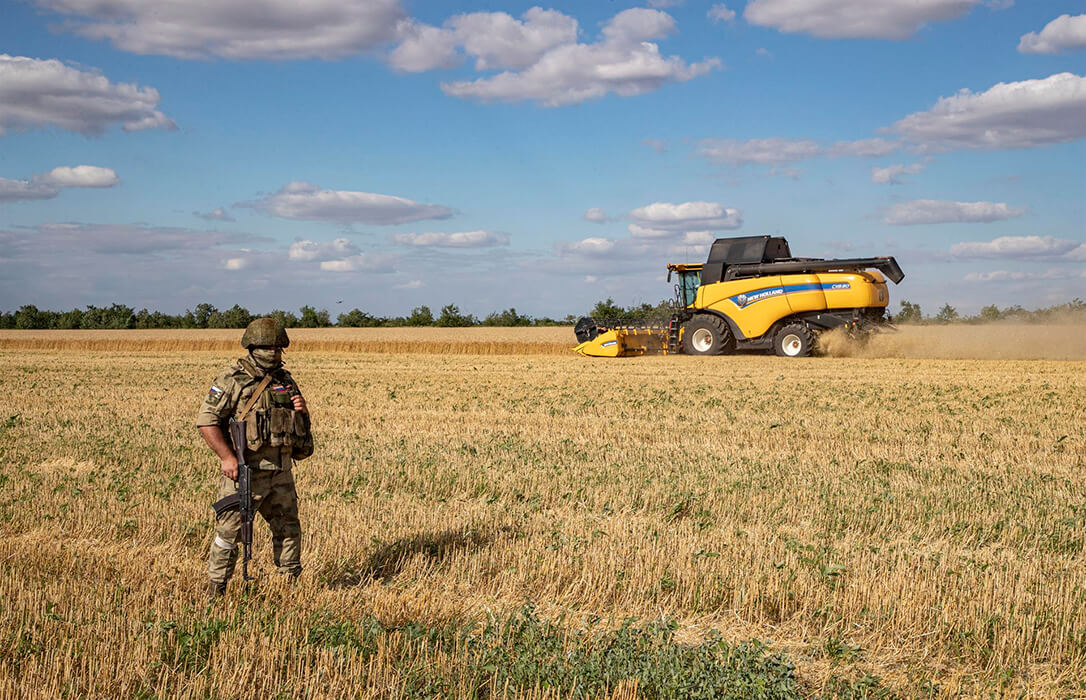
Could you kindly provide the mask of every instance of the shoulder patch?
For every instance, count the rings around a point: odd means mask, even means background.
[[[213,405],[220,403],[225,395],[225,390],[213,384],[209,389],[207,398],[207,402]]]

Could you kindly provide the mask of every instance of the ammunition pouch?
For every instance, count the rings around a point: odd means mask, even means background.
[[[277,392],[266,388],[259,400],[264,407],[252,411],[246,421],[246,449],[255,452],[267,447],[289,449],[292,459],[304,459],[313,453],[313,443],[310,433],[310,422],[308,414],[294,410],[290,397],[287,392]]]
[[[309,434],[310,426],[309,417],[307,413],[299,411],[294,411],[292,418],[292,424],[293,434],[298,438],[303,438]]]
[[[254,451],[258,450],[264,444],[262,424],[266,422],[266,416],[264,411],[257,410],[253,413],[252,417],[246,420],[246,431],[247,449]]]
[[[273,407],[268,410],[268,444],[273,447],[289,447],[293,445],[294,432],[293,423],[293,411],[282,407]]]
[[[298,460],[304,459],[312,455],[314,448],[314,443],[310,429],[310,419],[307,413],[297,411],[293,413],[293,429],[294,435],[291,455],[293,459]]]

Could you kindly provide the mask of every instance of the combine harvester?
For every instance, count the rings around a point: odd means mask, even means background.
[[[818,333],[840,326],[859,336],[892,326],[886,312],[889,302],[886,278],[897,284],[905,277],[894,257],[839,259],[794,258],[784,237],[756,236],[716,239],[704,264],[668,264],[668,282],[677,273],[675,312],[666,323],[622,325],[585,317],[576,324],[577,353],[595,357],[621,357],[682,352],[691,355],[715,355],[740,351],[774,351],[778,356],[803,357],[812,354]]]

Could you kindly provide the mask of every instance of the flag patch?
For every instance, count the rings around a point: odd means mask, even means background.
[[[212,384],[208,392],[208,396],[207,401],[210,403],[215,404],[219,402],[219,401],[225,393],[224,390]]]

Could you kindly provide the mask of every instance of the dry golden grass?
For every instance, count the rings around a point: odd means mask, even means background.
[[[565,327],[516,328],[489,328],[367,328],[289,329],[292,345],[288,352],[347,352],[358,353],[516,355],[523,354],[567,354],[573,339],[572,329]],[[150,330],[110,331],[88,330],[58,331],[20,331],[0,330],[0,349],[40,350],[133,351],[210,351],[239,352],[240,330]]]
[[[838,357],[939,359],[1086,360],[1086,327],[1080,323],[1046,324],[996,323],[976,326],[962,325],[903,326],[897,331],[874,335],[866,342],[859,344],[840,331],[821,335],[821,348],[827,355]],[[366,328],[291,329],[292,346],[289,352],[332,352],[413,354],[515,355],[566,354],[575,342],[571,327],[543,327],[539,328]],[[239,351],[239,330],[227,330],[35,331],[0,330],[0,349],[19,350],[152,351]]]
[[[217,466],[191,424],[206,386],[233,353],[153,351],[104,335],[116,352],[0,350],[0,381],[10,400],[0,436],[0,696],[41,697],[401,697],[431,668],[447,669],[444,694],[466,696],[476,687],[463,669],[462,647],[432,648],[411,626],[461,626],[534,603],[542,616],[570,629],[614,627],[625,618],[676,620],[680,638],[694,643],[716,629],[728,640],[762,639],[794,662],[805,693],[819,694],[839,679],[878,675],[883,687],[908,695],[1073,697],[1086,694],[1086,421],[1086,362],[749,357],[592,360],[575,356],[408,355],[307,350],[300,332],[289,363],[313,407],[319,451],[297,467],[307,568],[297,588],[273,579],[266,528],[258,527],[255,564],[262,581],[246,596],[235,583],[226,599],[208,606],[203,581]],[[375,620],[390,629],[367,655],[315,643],[315,630]],[[494,695],[528,695],[523,689],[494,687]],[[623,685],[612,697],[637,697],[636,689]]]

